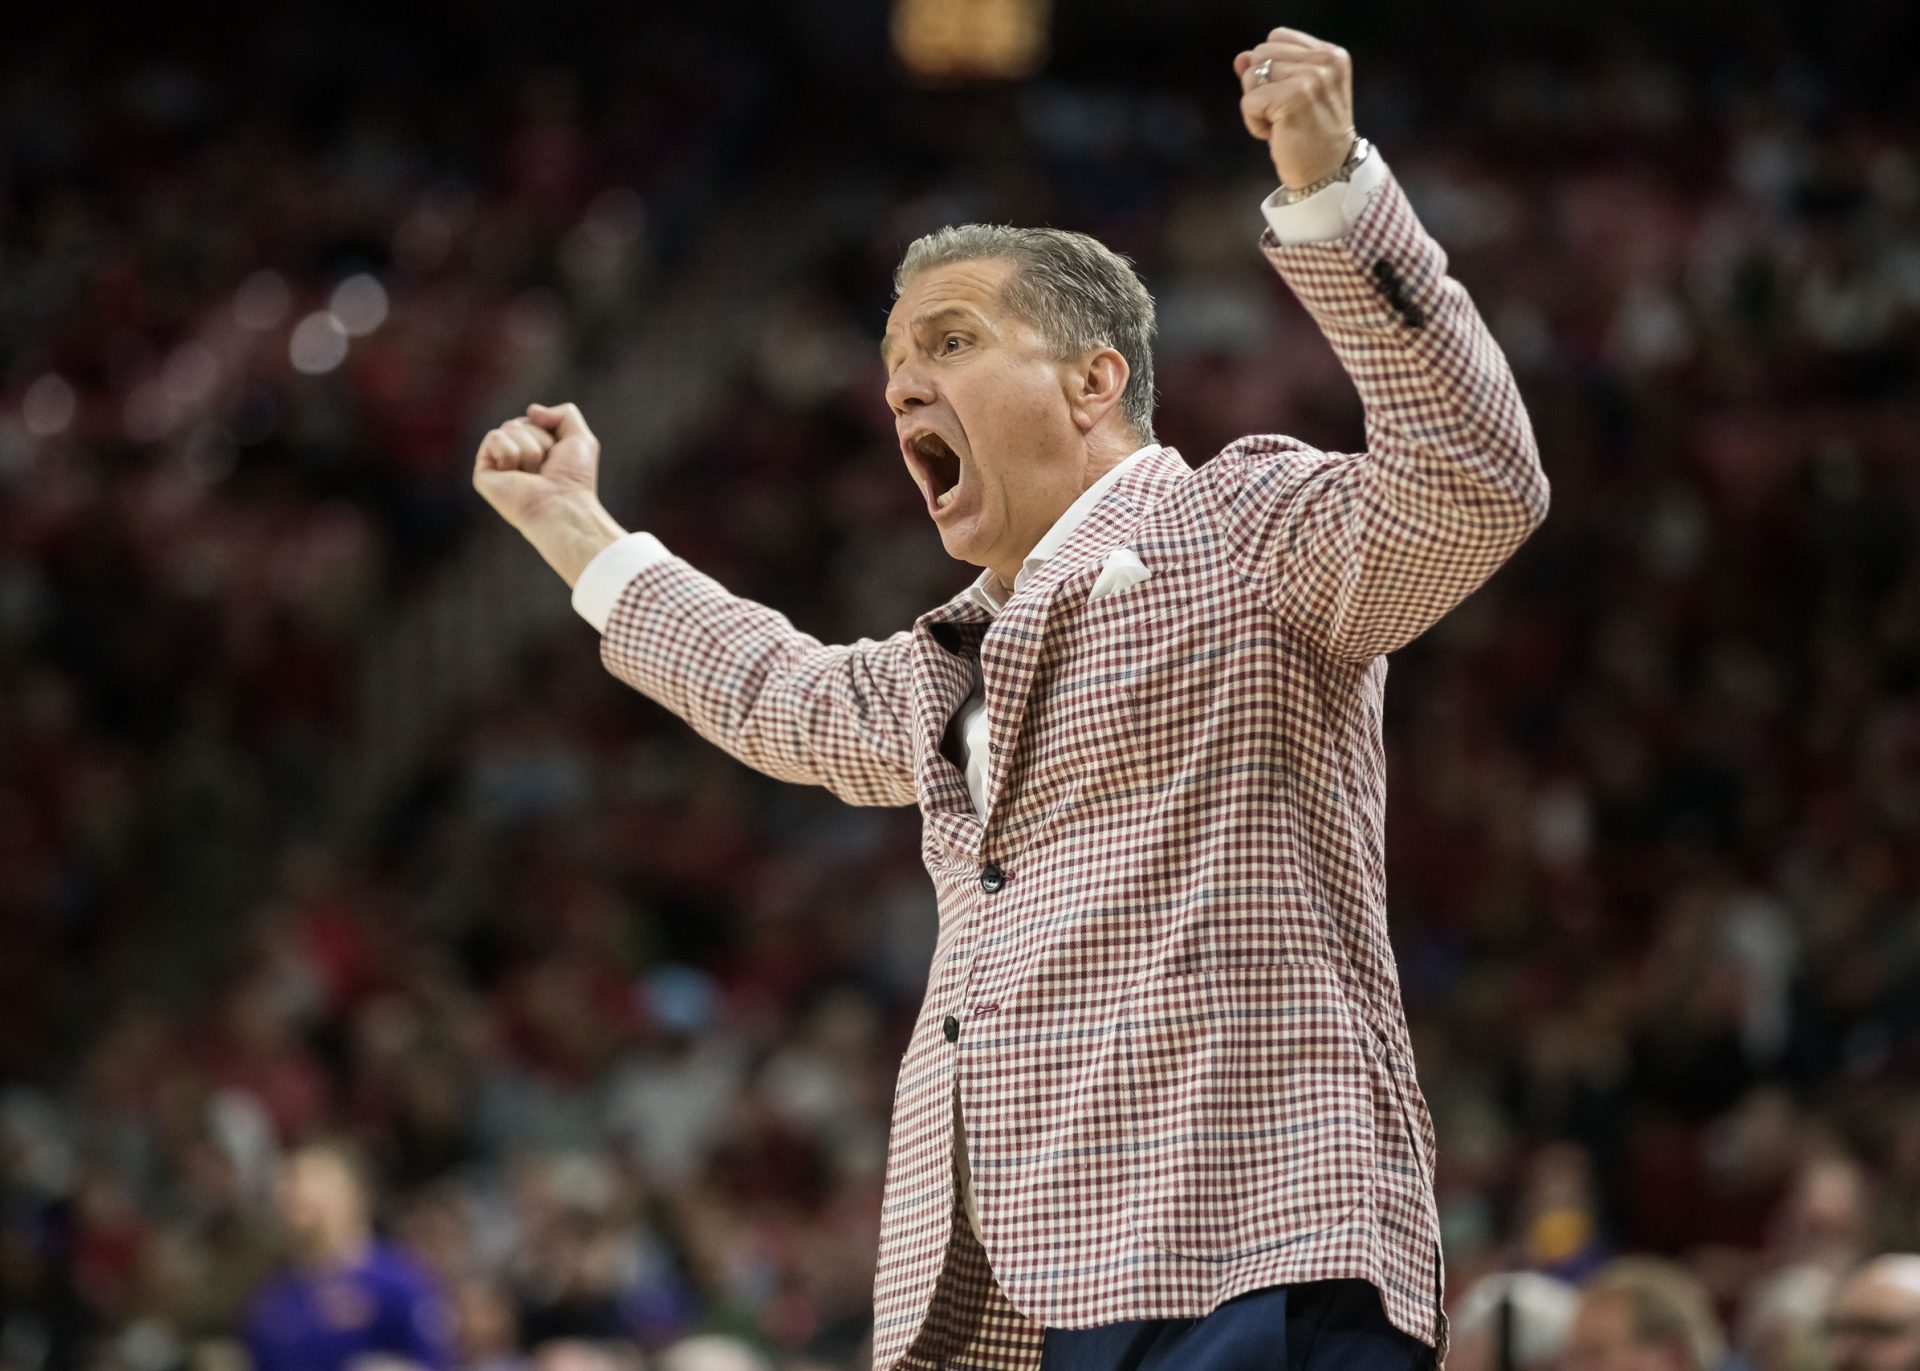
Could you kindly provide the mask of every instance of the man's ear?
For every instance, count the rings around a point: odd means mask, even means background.
[[[1109,347],[1095,350],[1079,363],[1069,374],[1068,402],[1075,424],[1083,433],[1092,431],[1106,416],[1118,407],[1131,373],[1127,361],[1117,350]]]

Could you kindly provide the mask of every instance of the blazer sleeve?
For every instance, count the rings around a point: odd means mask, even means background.
[[[1284,436],[1241,438],[1206,465],[1216,518],[1228,556],[1283,615],[1341,659],[1364,661],[1410,642],[1482,583],[1524,540],[1546,515],[1550,495],[1531,425],[1509,367],[1463,287],[1447,274],[1446,254],[1423,229],[1396,180],[1389,174],[1341,238],[1283,246],[1265,229],[1260,248],[1317,321],[1358,390],[1365,409],[1368,452],[1331,455]]]
[[[601,639],[601,661],[612,674],[682,718],[702,736],[742,762],[777,779],[822,786],[854,805],[909,805],[917,802],[911,729],[910,632],[833,647],[799,631],[779,612],[731,593],[678,557],[669,556],[639,571],[620,593]]]

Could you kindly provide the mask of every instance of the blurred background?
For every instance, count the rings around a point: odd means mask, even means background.
[[[611,513],[826,640],[890,634],[962,587],[899,463],[875,349],[903,246],[936,225],[983,219],[1082,228],[1135,258],[1161,309],[1159,435],[1195,464],[1249,431],[1359,447],[1359,403],[1324,343],[1254,247],[1272,167],[1238,120],[1232,55],[1284,22],[1352,50],[1359,115],[1505,347],[1535,420],[1555,499],[1549,522],[1482,592],[1394,660],[1389,696],[1391,917],[1422,1082],[1435,1112],[1457,1367],[1920,1369],[1920,1275],[1869,1256],[1920,1249],[1920,179],[1908,4],[1255,4],[1240,0],[851,0],[235,7],[192,1],[136,11],[46,6],[0,19],[0,1369],[307,1371],[403,1362],[490,1371],[835,1371],[863,1367],[888,1109],[935,929],[913,812],[860,810],[753,775],[606,674],[563,585],[470,489],[479,436],[531,400],[577,400],[603,437]]]

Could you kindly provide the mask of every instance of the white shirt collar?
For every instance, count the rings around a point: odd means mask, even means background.
[[[1068,539],[1123,473],[1161,445],[1150,443],[1136,450],[1096,480],[1060,516],[1025,558],[1014,582],[1013,591],[1018,591]],[[1010,593],[994,569],[986,568],[968,589],[969,600],[992,615],[998,615]]]

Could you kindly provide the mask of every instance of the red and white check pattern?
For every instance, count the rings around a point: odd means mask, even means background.
[[[963,594],[888,639],[828,647],[672,557],[645,568],[624,589],[602,640],[605,666],[741,760],[779,778],[824,785],[853,804],[919,805],[941,922],[926,998],[898,1080],[876,1284],[875,1368],[1033,1368],[1042,1327],[1203,1315],[1231,1296],[1274,1284],[1347,1276],[1373,1281],[1394,1324],[1444,1351],[1431,1121],[1415,1075],[1387,927],[1383,859],[1382,656],[1420,633],[1497,569],[1545,515],[1549,498],[1528,419],[1503,356],[1391,178],[1340,240],[1261,248],[1324,328],[1365,401],[1370,451],[1342,456],[1265,434],[1238,440],[1196,471],[1169,448],[1138,461],[993,621]],[[969,689],[976,655],[983,671],[992,738],[985,822],[938,742]],[[973,1239],[954,1199],[952,1107],[958,1089],[986,1246]],[[1103,559],[1118,546],[1133,548],[1152,575],[1127,593],[1087,602]]]

